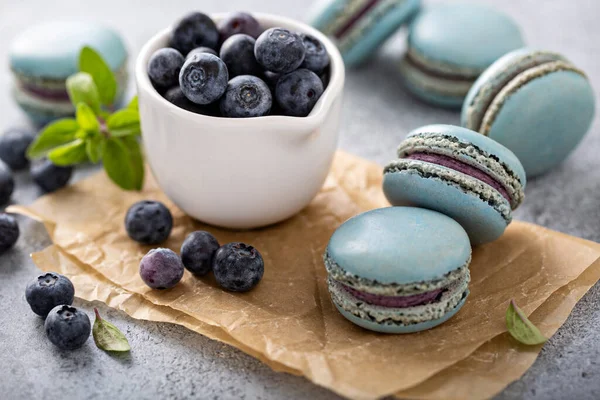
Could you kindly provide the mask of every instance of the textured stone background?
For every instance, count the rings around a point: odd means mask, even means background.
[[[135,350],[125,357],[111,356],[97,349],[91,339],[82,349],[69,353],[60,353],[46,340],[40,320],[32,315],[24,298],[24,286],[37,272],[28,255],[50,244],[42,225],[21,218],[22,235],[16,247],[0,258],[0,397],[5,399],[96,398],[126,399],[133,398],[294,398],[327,399],[336,396],[302,378],[276,373],[240,351],[209,340],[182,327],[134,320],[121,313],[100,305],[101,312],[125,331]],[[152,34],[170,24],[187,11],[198,9],[206,12],[253,10],[304,18],[308,9],[309,0],[185,0],[120,0],[84,1],[80,0],[24,1],[0,0],[0,129],[25,123],[19,111],[9,98],[10,76],[5,60],[10,40],[29,24],[56,19],[92,19],[105,22],[120,30],[126,39],[133,59],[141,46]],[[393,157],[395,147],[410,130],[429,123],[459,123],[459,113],[436,109],[415,101],[402,89],[395,72],[395,64],[404,47],[404,32],[399,32],[369,65],[347,74],[345,107],[340,147],[383,164]],[[566,323],[544,347],[538,360],[522,379],[509,386],[498,398],[503,399],[600,399],[600,305],[600,286],[596,285],[579,303]],[[600,148],[600,120],[597,116],[590,133],[572,156],[552,173],[529,183],[525,202],[515,217],[591,240],[600,241],[600,173],[598,155]],[[598,95],[600,84],[600,26],[596,21],[600,13],[599,0],[484,0],[511,15],[521,24],[527,41],[531,46],[563,52],[589,75]],[[39,194],[28,176],[20,174],[14,202],[29,203]],[[92,305],[75,301],[90,313]],[[78,171],[78,178],[93,171]]]

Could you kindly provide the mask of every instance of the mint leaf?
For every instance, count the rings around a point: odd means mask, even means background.
[[[123,352],[130,351],[131,348],[126,337],[124,335],[116,326],[100,317],[98,310],[95,307],[94,310],[96,317],[93,327],[92,334],[97,347],[103,350],[108,351]]]
[[[104,143],[102,156],[105,170],[107,174],[117,185],[126,190],[141,190],[143,183],[144,171],[143,160],[139,146],[139,144],[135,138],[130,136],[121,138],[109,138]]]
[[[130,109],[134,110],[139,111],[138,97],[137,95],[133,97],[133,98],[128,105],[127,108]]]
[[[88,73],[93,79],[98,89],[99,97],[101,103],[106,106],[111,106],[115,99],[117,92],[117,81],[114,74],[111,69],[100,55],[93,49],[91,47],[85,46],[81,51],[79,57],[79,70]]]
[[[527,345],[537,345],[546,342],[547,340],[535,325],[528,319],[520,308],[516,304],[512,299],[506,313],[506,323],[508,331],[517,341]]]
[[[97,132],[100,127],[96,116],[91,108],[87,104],[83,103],[78,103],[76,111],[76,119],[81,129],[82,129],[88,132]]]
[[[87,156],[92,163],[97,163],[101,160],[102,156],[103,146],[103,138],[99,135],[95,135],[87,138],[86,143],[86,150]]]
[[[132,171],[134,175],[134,180],[136,183],[136,190],[141,190],[143,186],[145,174],[144,159],[138,138],[132,136],[122,137],[122,142],[126,145],[130,152],[131,160]]]
[[[97,114],[100,110],[100,98],[98,89],[91,75],[84,72],[79,72],[67,78],[66,83],[67,90],[72,104],[76,106],[80,103],[85,103]]]
[[[48,153],[48,159],[56,165],[63,166],[67,166],[81,163],[87,160],[85,142],[79,138],[69,143],[58,147]]]
[[[137,111],[127,108],[125,108],[111,115],[107,121],[107,126],[112,137],[118,137],[132,135],[139,135],[141,131],[140,124],[139,115]]]
[[[39,158],[45,156],[50,150],[54,148],[70,142],[74,140],[76,134],[79,129],[79,125],[75,119],[62,119],[53,122],[46,126],[29,147],[27,151],[27,157],[31,159]]]

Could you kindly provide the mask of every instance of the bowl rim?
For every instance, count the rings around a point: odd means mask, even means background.
[[[247,118],[238,118],[218,117],[192,113],[169,102],[161,96],[151,83],[146,70],[148,61],[158,42],[162,42],[172,30],[172,26],[159,31],[144,44],[138,55],[135,65],[135,75],[138,92],[144,91],[158,102],[164,105],[165,109],[177,116],[200,123],[218,122],[225,124],[250,126],[252,124],[259,124],[263,126],[267,123],[279,124],[292,121],[309,125],[318,125],[326,116],[343,89],[345,77],[345,69],[343,59],[336,45],[326,36],[316,29],[302,22],[291,18],[266,13],[255,12],[251,13],[259,22],[269,26],[276,26],[280,24],[286,28],[310,34],[322,42],[330,57],[330,81],[324,92],[307,117],[276,115],[271,115]],[[216,22],[226,17],[230,13],[214,13],[209,15]]]

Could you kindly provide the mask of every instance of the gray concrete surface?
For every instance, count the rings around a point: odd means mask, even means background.
[[[285,398],[328,399],[336,396],[302,378],[276,373],[252,358],[230,347],[209,340],[182,327],[134,320],[120,312],[98,305],[104,315],[124,330],[135,350],[122,357],[108,355],[97,349],[91,340],[80,350],[68,353],[59,352],[46,340],[40,320],[32,315],[24,299],[24,286],[37,272],[28,254],[46,247],[50,242],[41,224],[21,218],[22,235],[16,247],[0,258],[0,399],[46,399],[247,398],[274,399]],[[32,1],[0,1],[0,129],[25,123],[9,96],[10,77],[5,61],[10,39],[30,24],[53,19],[96,19],[111,24],[122,32],[133,56],[150,36],[186,12],[195,9],[207,12],[253,10],[304,18],[310,1],[286,0],[185,0],[120,0],[84,1],[80,0]],[[435,109],[414,100],[401,88],[393,66],[403,49],[404,35],[401,31],[372,62],[359,70],[348,72],[341,148],[383,164],[393,157],[395,147],[409,130],[428,123],[459,123],[458,113]],[[566,323],[544,347],[540,357],[528,372],[499,395],[498,399],[600,399],[600,286],[596,285],[579,303]],[[591,132],[569,160],[553,172],[530,183],[527,188],[527,199],[517,213],[518,218],[591,240],[600,241],[600,135],[600,119],[597,115]],[[600,87],[600,3],[596,0],[485,0],[510,14],[521,24],[528,43],[534,46],[563,52],[589,74],[598,95]],[[26,174],[19,174],[14,202],[29,203],[39,195]],[[75,301],[89,312],[94,305]],[[77,173],[79,178],[91,172],[88,168]]]

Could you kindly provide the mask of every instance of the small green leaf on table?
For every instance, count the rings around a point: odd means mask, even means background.
[[[27,150],[27,157],[31,159],[41,158],[54,148],[68,143],[74,140],[79,129],[79,125],[75,119],[62,119],[51,123],[41,132]]]
[[[508,331],[517,341],[527,345],[540,345],[548,340],[533,323],[528,319],[520,308],[516,304],[514,300],[511,300],[506,313],[506,323]]]
[[[126,190],[141,190],[144,179],[144,170],[143,159],[138,141],[135,137],[129,136],[124,137],[112,137],[105,140],[102,155],[105,170],[107,174],[117,185]]]
[[[78,103],[76,111],[76,119],[81,129],[82,129],[88,132],[96,132],[99,130],[100,126],[96,116],[91,108],[87,104],[83,103]]]
[[[48,153],[48,159],[56,165],[63,166],[68,166],[78,164],[87,161],[87,157],[85,141],[81,139],[77,139],[69,143],[55,148]]]
[[[112,137],[119,137],[133,135],[139,135],[141,131],[140,128],[140,124],[139,113],[135,110],[126,108],[112,114],[107,121],[107,126]]]
[[[89,46],[85,46],[81,51],[79,57],[79,70],[89,74],[93,79],[98,90],[100,102],[106,106],[111,106],[114,102],[118,90],[118,86],[116,78],[113,72],[104,60],[101,55]]]
[[[94,323],[92,332],[94,340],[98,348],[106,351],[117,352],[123,352],[130,351],[131,348],[126,337],[124,335],[116,326],[100,317],[98,310],[94,308],[96,318]]]
[[[73,105],[77,105],[80,103],[85,103],[97,114],[100,110],[100,98],[98,88],[90,74],[83,72],[79,72],[67,78],[66,85],[70,100]]]

